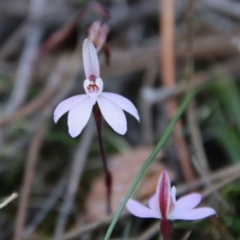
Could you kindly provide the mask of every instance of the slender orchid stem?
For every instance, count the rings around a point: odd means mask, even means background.
[[[137,185],[141,179],[144,173],[156,156],[163,147],[167,141],[172,132],[174,128],[174,127],[186,109],[189,104],[195,96],[198,91],[196,89],[192,91],[187,95],[178,109],[175,115],[166,129],[166,130],[156,146],[151,153],[141,168],[132,184],[129,189],[122,202],[110,225],[106,234],[104,240],[109,240],[111,236],[113,230],[125,206],[127,202]]]
[[[102,135],[102,117],[101,112],[98,106],[96,104],[93,109],[93,112],[96,125],[97,129],[97,133],[99,146],[103,164],[104,169],[105,173],[105,183],[107,191],[106,196],[107,207],[106,210],[107,214],[110,214],[111,212],[111,203],[112,185],[112,177],[111,173],[108,168],[105,151],[104,149]]]
[[[168,219],[163,219],[162,221],[161,219],[160,225],[160,229],[163,239],[164,240],[171,240],[172,225],[171,221],[167,220]]]

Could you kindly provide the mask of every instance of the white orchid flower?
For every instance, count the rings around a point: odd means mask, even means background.
[[[140,120],[138,112],[134,105],[130,101],[124,97],[114,93],[103,92],[103,82],[100,76],[100,72],[98,58],[96,50],[93,44],[89,39],[85,39],[83,43],[83,61],[86,78],[83,85],[85,90],[86,94],[83,94],[71,97],[61,102],[56,108],[54,112],[54,122],[56,123],[63,114],[69,111],[68,118],[68,122],[69,134],[73,137],[78,136],[86,125],[89,119],[94,105],[97,103],[105,120],[116,132],[122,135],[126,133],[127,129],[127,124],[126,117],[123,111],[124,110],[134,116],[138,121]]]

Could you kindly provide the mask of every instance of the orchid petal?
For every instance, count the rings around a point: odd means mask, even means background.
[[[102,114],[107,123],[118,133],[122,135],[126,133],[127,129],[127,123],[125,115],[121,108],[118,106],[108,98],[102,97],[102,95],[99,95],[97,99],[97,101],[98,103]]]
[[[57,123],[61,116],[71,109],[78,103],[87,97],[87,95],[85,94],[81,95],[79,95],[71,97],[65,100],[60,103],[59,103],[54,112],[54,122]]]
[[[167,172],[165,171],[163,171],[159,178],[156,191],[157,201],[157,207],[159,210],[161,214],[162,218],[168,218],[168,215],[173,208],[173,203],[171,195],[171,186],[170,179]]]
[[[159,213],[160,214],[159,210],[157,208],[157,197],[155,193],[149,200],[148,205],[150,208],[151,209],[154,211],[158,211]]]
[[[139,121],[140,121],[140,118],[138,112],[136,108],[132,103],[131,101],[130,101],[126,98],[120,95],[113,93],[109,93],[104,92],[104,93],[100,94],[106,98],[110,99],[112,101],[122,109],[129,113],[133,116]]]
[[[99,88],[99,94],[102,93],[104,85],[104,84],[101,78],[97,78],[95,82],[96,84]]]
[[[170,220],[181,220],[179,219],[186,220],[197,220],[205,218],[212,215],[216,215],[216,213],[214,209],[207,207],[201,207],[203,208],[198,208],[189,210],[181,211],[176,211],[172,212],[172,213],[169,217]]]
[[[157,211],[153,211],[152,209],[148,208],[140,203],[132,199],[129,199],[126,205],[126,206],[130,213],[131,213],[135,216],[143,218],[156,218],[160,219],[160,217]]]
[[[73,108],[69,111],[68,120],[69,133],[72,137],[76,137],[77,136],[81,133],[83,128],[84,128],[88,121],[90,117],[92,110],[93,106],[90,98],[88,96],[87,98],[81,101]]]
[[[85,39],[83,43],[83,60],[85,75],[88,80],[92,74],[94,76],[97,78],[101,75],[100,74],[98,58],[96,50],[93,44],[89,39]]]
[[[175,207],[176,199],[176,187],[174,186],[172,186],[171,190],[171,194],[172,200],[174,204]]]
[[[176,212],[181,211],[189,210],[195,208],[200,202],[202,198],[201,194],[195,193],[193,193],[182,197],[178,200],[176,202],[175,206],[175,210]]]

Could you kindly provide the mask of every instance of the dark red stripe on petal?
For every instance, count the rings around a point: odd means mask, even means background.
[[[169,179],[168,175],[166,171],[164,171],[160,177],[159,194],[159,206],[162,218],[163,219],[167,219],[168,211],[168,206],[170,205],[169,200],[170,200],[169,196],[170,192],[169,185]]]

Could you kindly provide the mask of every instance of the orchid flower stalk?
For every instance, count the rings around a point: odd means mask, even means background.
[[[171,220],[197,220],[205,218],[212,215],[217,215],[214,209],[207,207],[194,208],[200,203],[202,197],[201,194],[196,193],[192,193],[188,195],[182,197],[176,201],[176,189],[173,185],[172,189],[171,186],[170,179],[167,172],[163,171],[158,181],[156,192],[150,199],[148,203],[149,207],[147,207],[136,201],[132,199],[129,199],[126,205],[127,209],[135,216],[143,218],[154,218],[161,219],[160,226],[160,230],[164,240],[170,240],[171,236],[172,227]]]
[[[112,184],[112,177],[111,173],[108,168],[107,161],[105,153],[103,144],[102,131],[102,116],[99,108],[97,107],[99,106],[94,106],[93,111],[93,113],[96,125],[97,131],[98,141],[100,152],[102,158],[104,171],[105,171],[105,184],[107,192],[106,191],[106,196],[107,206],[106,211],[109,215],[111,212],[111,202]]]
[[[85,79],[83,84],[86,94],[83,94],[71,97],[59,103],[54,112],[54,121],[57,122],[62,115],[68,112],[68,128],[69,134],[73,137],[77,137],[86,125],[93,111],[97,129],[99,145],[106,177],[108,212],[110,212],[110,200],[112,181],[111,175],[108,169],[102,141],[102,133],[101,131],[102,115],[107,123],[118,133],[122,135],[126,133],[127,129],[127,124],[126,117],[123,111],[124,110],[134,116],[138,121],[140,120],[138,112],[134,105],[127,99],[115,93],[111,93],[103,92],[103,82],[100,76],[100,71],[97,53],[95,47],[89,39],[85,39],[83,45],[83,62],[86,79]]]

